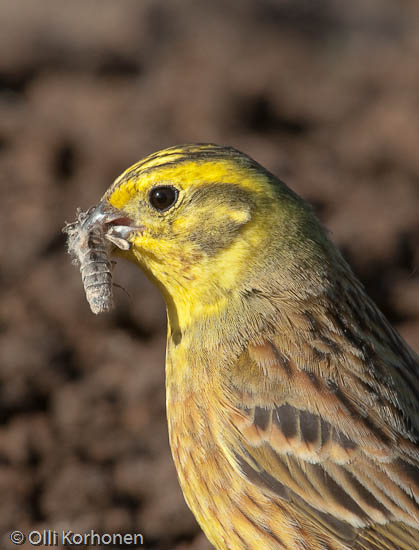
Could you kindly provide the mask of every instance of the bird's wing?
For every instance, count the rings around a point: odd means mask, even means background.
[[[385,382],[380,392],[376,374],[367,373],[364,356],[347,347],[344,357],[339,350],[339,338],[322,338],[323,349],[316,357],[312,333],[309,346],[302,342],[294,347],[273,337],[249,346],[239,359],[234,372],[236,402],[227,408],[229,429],[224,432],[224,445],[242,476],[270,496],[286,501],[305,517],[341,540],[349,542],[360,536],[364,541],[360,548],[419,549],[419,454],[416,437],[409,418],[413,404],[408,389],[405,401]]]

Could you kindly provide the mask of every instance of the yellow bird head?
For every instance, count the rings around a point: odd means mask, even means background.
[[[283,183],[248,156],[232,148],[208,144],[198,144],[173,147],[156,153],[133,165],[116,180],[101,200],[121,212],[121,219],[128,219],[133,230],[129,239],[131,246],[123,255],[141,265],[146,272],[161,288],[169,309],[169,315],[175,311],[182,324],[188,324],[193,317],[219,314],[228,298],[230,306],[245,293],[255,289],[262,293],[264,283],[268,284],[270,294],[275,289],[286,298],[286,293],[301,293],[315,282],[316,274],[324,273],[328,261],[327,256],[335,253],[309,206]]]

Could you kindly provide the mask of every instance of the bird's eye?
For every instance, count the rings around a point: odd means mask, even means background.
[[[159,211],[163,212],[167,210],[174,205],[177,200],[178,196],[178,191],[175,187],[167,186],[159,186],[152,189],[149,194],[149,201],[152,207]]]

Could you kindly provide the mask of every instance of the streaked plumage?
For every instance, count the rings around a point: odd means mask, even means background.
[[[233,149],[210,145],[190,145],[159,152],[131,167],[108,190],[98,208],[111,204],[131,224],[144,226],[146,230],[132,233],[130,252],[122,253],[140,265],[161,288],[167,304],[169,321],[166,368],[168,425],[172,451],[182,489],[187,502],[212,544],[219,550],[419,550],[419,413],[419,360],[375,306],[332,243],[306,203],[253,160]],[[157,212],[148,202],[150,190],[160,185],[177,187],[177,202],[165,212]]]

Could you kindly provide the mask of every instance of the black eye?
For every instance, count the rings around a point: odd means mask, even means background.
[[[149,194],[149,202],[156,210],[163,211],[167,210],[174,205],[178,197],[178,192],[176,188],[169,186],[160,186],[152,189]]]

